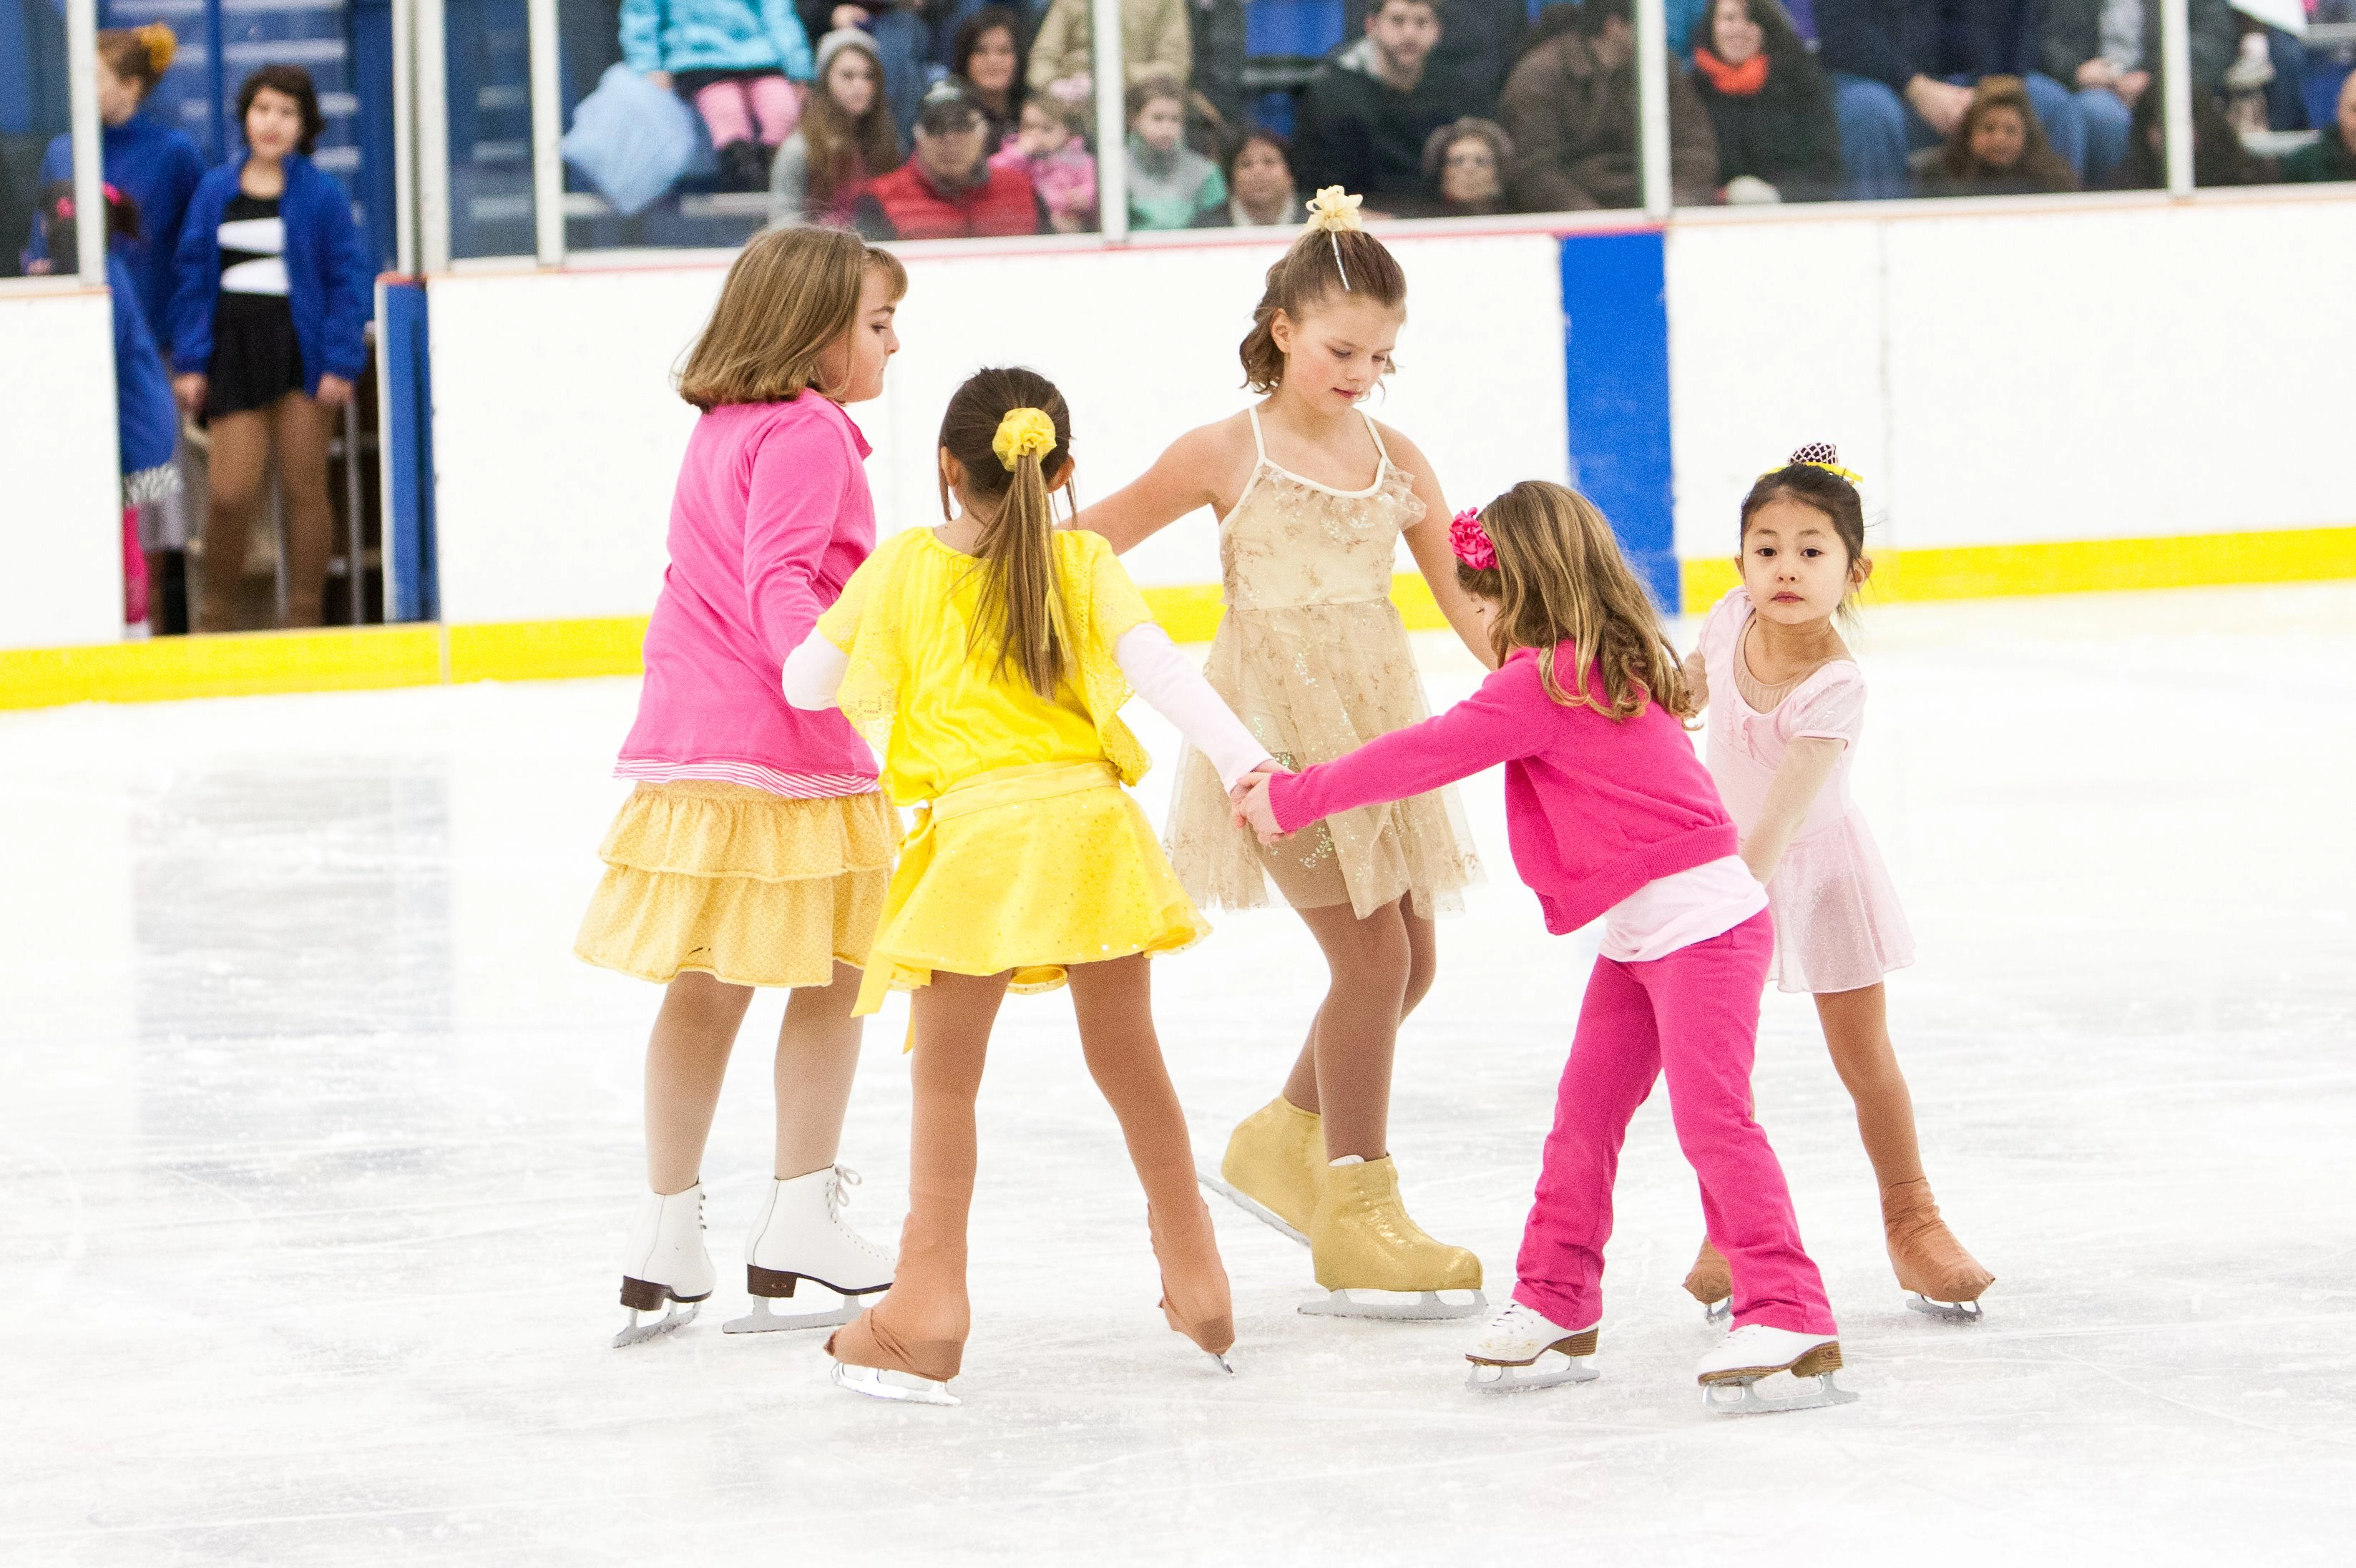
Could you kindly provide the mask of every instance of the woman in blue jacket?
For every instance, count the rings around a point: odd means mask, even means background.
[[[345,188],[307,158],[323,123],[311,77],[299,67],[271,64],[247,77],[238,97],[247,154],[207,173],[191,200],[178,249],[171,316],[175,389],[183,407],[203,417],[210,432],[209,497],[195,630],[234,630],[247,528],[262,495],[272,446],[276,448],[286,513],[286,625],[319,624],[332,527],[326,456],[334,424],[365,361],[364,325],[370,313],[369,272]]]

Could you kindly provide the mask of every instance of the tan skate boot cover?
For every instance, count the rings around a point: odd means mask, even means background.
[[[1325,1166],[1322,1116],[1293,1105],[1281,1094],[1235,1127],[1219,1169],[1226,1183],[1305,1235],[1314,1211]]]
[[[1995,1279],[1965,1250],[1941,1218],[1925,1178],[1884,1186],[1881,1191],[1887,1246],[1901,1287],[1934,1301],[1961,1303],[1976,1301]]]
[[[1706,1236],[1696,1259],[1683,1283],[1684,1288],[1697,1301],[1708,1307],[1730,1298],[1731,1286],[1730,1268],[1726,1261]]]
[[[1162,1210],[1149,1205],[1149,1226],[1154,1253],[1161,1266],[1162,1296],[1161,1307],[1171,1328],[1213,1356],[1224,1357],[1235,1340],[1229,1281],[1218,1252],[1208,1209],[1197,1196],[1187,1208],[1166,1221]]]
[[[1483,1279],[1482,1263],[1471,1250],[1440,1243],[1421,1230],[1404,1209],[1395,1161],[1387,1156],[1376,1160],[1330,1166],[1323,1172],[1322,1190],[1309,1227],[1316,1282],[1327,1290],[1370,1289],[1401,1292],[1480,1289]]]

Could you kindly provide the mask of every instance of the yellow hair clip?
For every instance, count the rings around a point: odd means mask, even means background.
[[[1034,408],[1019,408],[1009,411],[1003,417],[993,437],[992,449],[1007,470],[1012,471],[1023,456],[1044,457],[1057,444],[1055,423],[1044,411]]]

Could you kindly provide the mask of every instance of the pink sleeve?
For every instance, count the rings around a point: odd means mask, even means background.
[[[1830,667],[1823,678],[1801,699],[1790,705],[1792,710],[1786,740],[1827,737],[1853,746],[1862,731],[1867,688],[1861,672],[1855,664],[1844,661]]]
[[[1739,586],[1721,597],[1706,617],[1699,635],[1698,645],[1706,665],[1716,665],[1730,657],[1748,607],[1747,591]]]
[[[851,475],[851,456],[840,433],[821,421],[807,420],[771,427],[760,439],[753,453],[744,539],[743,578],[748,617],[764,649],[776,667],[806,638],[829,603],[819,585],[819,569],[841,509],[844,488]]]
[[[1534,658],[1516,657],[1488,677],[1474,695],[1437,716],[1376,739],[1342,758],[1271,780],[1269,801],[1280,827],[1287,832],[1340,812],[1427,793],[1497,763],[1536,752],[1549,736],[1550,727],[1538,710],[1547,705]]]

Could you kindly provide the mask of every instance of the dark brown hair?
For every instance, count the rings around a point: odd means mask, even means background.
[[[857,326],[859,297],[869,268],[879,270],[891,281],[894,301],[905,294],[906,274],[897,259],[845,230],[811,227],[792,227],[765,231],[747,242],[728,272],[712,316],[678,372],[678,389],[683,400],[703,411],[728,404],[781,401],[798,396],[815,382],[821,357]]]
[[[1653,601],[1627,561],[1603,513],[1583,496],[1558,484],[1526,480],[1494,500],[1481,512],[1481,521],[1495,549],[1496,566],[1479,571],[1458,560],[1458,582],[1468,593],[1493,601],[1500,607],[1490,624],[1492,649],[1501,663],[1515,647],[1536,648],[1544,688],[1551,700],[1569,707],[1589,706],[1615,721],[1625,720],[1654,701],[1683,720],[1698,711]],[[1565,643],[1571,646],[1574,668],[1569,683],[1561,679],[1558,655]],[[1600,670],[1606,699],[1599,702],[1588,689],[1590,670]]]
[[[993,4],[982,6],[965,20],[957,30],[950,47],[950,76],[963,80],[970,87],[969,61],[983,37],[990,31],[1002,29],[1008,33],[1015,56],[1014,74],[1007,94],[1009,113],[1018,113],[1026,98],[1028,54],[1022,18],[1009,6]]]
[[[1164,74],[1155,72],[1129,86],[1125,95],[1125,120],[1132,123],[1152,103],[1164,100],[1175,101],[1183,109],[1186,104],[1186,91],[1173,79]]]
[[[177,53],[177,40],[172,29],[165,23],[155,22],[134,29],[105,29],[98,33],[96,50],[98,57],[117,78],[138,83],[143,98],[153,90]]]
[[[1297,328],[1314,307],[1338,293],[1392,307],[1404,306],[1407,282],[1398,262],[1380,240],[1360,229],[1333,233],[1305,228],[1289,250],[1267,272],[1263,297],[1254,311],[1252,327],[1238,347],[1247,389],[1264,394],[1274,392],[1281,382],[1286,360],[1272,336],[1272,322],[1280,310]]]
[[[982,580],[976,615],[969,635],[976,645],[997,641],[994,668],[1013,663],[1035,694],[1050,701],[1072,668],[1072,650],[1065,622],[1048,487],[1070,464],[1070,416],[1065,398],[1050,380],[1032,369],[1016,368],[980,369],[958,388],[945,411],[937,444],[962,467],[967,494],[997,502],[995,512],[982,519],[974,555]],[[1010,466],[995,450],[998,432],[1008,413],[1020,409],[1037,410],[1054,424],[1055,444],[1044,454],[1023,453]],[[951,515],[947,473],[940,479],[944,518]]]
[[[250,74],[241,85],[238,97],[238,125],[242,135],[249,112],[259,93],[267,89],[293,99],[297,105],[303,129],[295,151],[306,156],[311,154],[325,125],[314,82],[308,71],[300,66],[286,64],[266,64]]]
[[[2008,75],[1982,77],[1958,125],[1948,140],[1941,158],[1942,170],[1955,182],[2012,179],[2032,181],[2044,191],[2060,192],[2078,189],[2078,181],[2071,166],[2053,151],[2021,77]],[[2022,158],[2008,170],[1980,165],[1970,147],[1978,122],[1997,109],[2013,110],[2025,128]]]
[[[903,156],[884,91],[884,70],[878,51],[863,34],[836,44],[810,89],[799,127],[807,149],[804,211],[809,214],[829,206],[847,187],[896,169]],[[873,91],[867,111],[855,118],[847,115],[828,89],[827,77],[842,53],[856,50],[873,73]]]
[[[1866,555],[1865,527],[1860,492],[1850,481],[1823,466],[1797,461],[1768,473],[1756,481],[1741,504],[1737,560],[1738,570],[1747,549],[1747,536],[1755,514],[1772,500],[1787,499],[1818,511],[1828,518],[1847,554],[1846,569],[1852,570]],[[1853,615],[1853,587],[1841,603],[1841,614]]]

